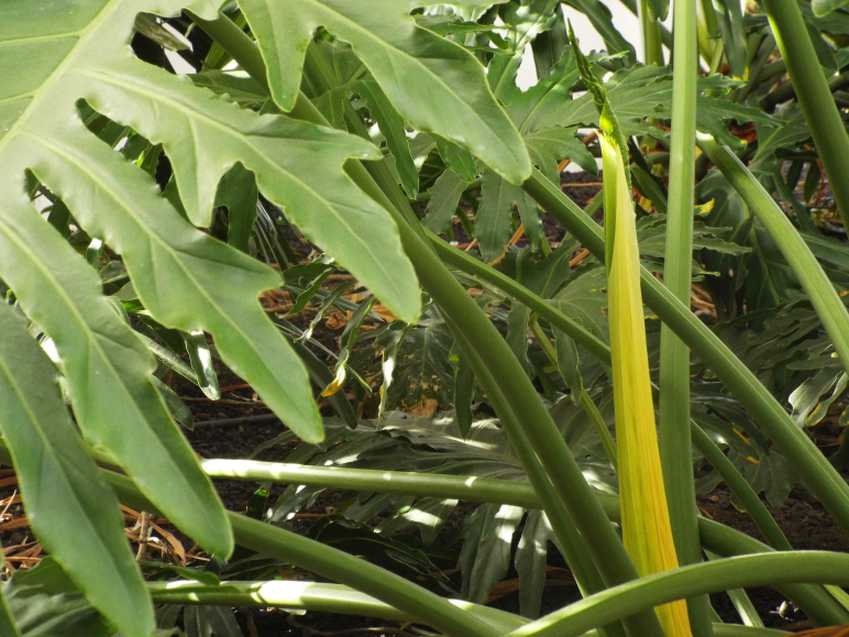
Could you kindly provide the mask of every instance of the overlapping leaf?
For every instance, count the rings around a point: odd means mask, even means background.
[[[415,128],[434,133],[467,149],[511,182],[520,183],[530,175],[531,164],[517,131],[492,95],[479,62],[462,47],[418,25],[409,12],[417,6],[440,4],[436,2],[376,0],[367,3],[348,0],[304,0],[294,3],[281,3],[268,0],[240,0],[240,5],[257,39],[268,69],[268,79],[274,99],[285,112],[292,108],[298,95],[306,51],[316,30],[322,27],[350,44],[398,112]]]
[[[56,384],[56,370],[26,330],[25,322],[10,306],[0,304],[0,413],[0,430],[11,452],[30,524],[43,545],[85,592],[93,605],[100,609],[128,636],[148,637],[154,626],[152,607],[144,603],[146,591],[123,532],[123,524],[115,495],[97,474],[97,467],[86,453],[74,429]]]
[[[71,402],[86,439],[120,463],[141,489],[176,523],[211,550],[226,556],[232,551],[232,535],[221,504],[172,419],[162,397],[152,383],[153,358],[112,305],[100,292],[100,282],[94,271],[34,209],[11,179],[0,181],[0,189],[6,197],[0,209],[0,272],[15,292],[23,309],[52,339],[62,357],[62,369],[69,382]]]
[[[189,83],[130,59],[76,72],[83,78],[79,86],[93,106],[128,124],[157,143],[162,143],[173,165],[180,195],[191,219],[205,225],[210,217],[219,180],[238,160],[255,173],[260,190],[281,207],[304,232],[365,283],[400,317],[410,321],[418,317],[419,297],[412,267],[401,253],[397,232],[387,213],[355,187],[340,167],[348,157],[379,158],[374,148],[362,139],[281,116],[260,116],[236,108],[225,101],[195,90]]]
[[[149,178],[87,132],[77,112],[77,101],[85,100],[164,145],[174,165],[180,192],[193,220],[208,220],[220,177],[239,161],[256,173],[259,186],[314,238],[363,279],[400,317],[415,318],[420,303],[414,276],[387,214],[352,185],[340,167],[349,156],[370,157],[376,151],[364,141],[278,116],[258,116],[130,57],[125,43],[139,10],[172,15],[185,5],[207,18],[215,17],[218,4],[212,1],[80,0],[71,4],[55,0],[35,5],[8,2],[0,7],[0,66],[5,82],[0,95],[0,153],[6,172],[2,185],[0,274],[9,282],[25,309],[55,341],[68,376],[75,412],[86,437],[121,464],[163,512],[211,551],[227,556],[232,548],[232,537],[221,506],[173,422],[152,380],[153,359],[100,293],[97,278],[24,199],[23,176],[27,169],[65,201],[83,227],[122,255],[140,299],[158,322],[188,332],[209,331],[226,363],[253,384],[269,406],[305,440],[321,439],[321,424],[303,365],[258,305],[257,294],[279,284],[279,276],[264,265],[196,230],[159,196]]]

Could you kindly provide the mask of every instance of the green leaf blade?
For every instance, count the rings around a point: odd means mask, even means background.
[[[261,192],[281,207],[297,226],[373,291],[396,315],[409,322],[417,320],[421,308],[416,276],[401,247],[397,231],[387,212],[354,186],[341,167],[348,158],[376,159],[381,156],[371,144],[354,136],[280,116],[257,116],[169,75],[133,61],[88,72],[84,92],[94,106],[137,129],[153,141],[162,143],[174,166],[179,190],[195,223],[208,224],[220,178],[239,161],[255,174]]]
[[[92,602],[128,636],[146,637],[154,630],[153,610],[141,576],[123,532],[123,523],[114,494],[98,476],[96,465],[87,455],[74,431],[54,379],[56,370],[26,331],[24,321],[8,306],[0,304],[0,330],[5,335],[0,341],[0,429],[12,455],[30,523],[42,544],[72,577]]]
[[[100,281],[86,263],[31,206],[22,193],[0,208],[0,272],[15,292],[23,309],[56,343],[69,384],[71,400],[84,436],[96,447],[112,456],[170,519],[211,551],[226,557],[233,549],[233,538],[223,508],[209,481],[200,469],[189,446],[177,428],[151,378],[155,364],[150,354],[121,318],[114,306],[100,293]],[[4,182],[0,188],[8,196],[16,188]]]
[[[416,24],[409,12],[416,4],[385,0],[362,3],[339,0],[310,0],[284,5],[266,0],[240,0],[240,5],[257,39],[268,70],[268,79],[274,99],[284,111],[291,110],[297,98],[307,46],[318,28],[324,27],[351,45],[393,105],[410,124],[422,131],[434,133],[466,148],[512,183],[519,184],[530,175],[530,160],[518,133],[488,87],[481,65],[462,47]]]

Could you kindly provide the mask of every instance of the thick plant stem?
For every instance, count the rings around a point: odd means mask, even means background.
[[[740,556],[692,565],[624,584],[584,599],[523,626],[508,634],[508,637],[578,637],[590,628],[656,605],[709,592],[715,592],[736,588],[794,582],[812,582],[828,584],[849,585],[849,554],[828,551],[793,551],[789,552],[774,552]]]
[[[372,617],[402,622],[417,621],[415,617],[377,599],[344,585],[294,580],[246,581],[223,581],[217,584],[205,584],[196,580],[148,582],[148,589],[155,603],[169,604],[273,607],[285,609]],[[461,600],[450,600],[451,604],[490,623],[505,632],[525,624],[530,620],[511,613]]]
[[[228,517],[240,545],[262,554],[295,564],[319,575],[347,584],[415,617],[420,621],[455,637],[477,636],[482,637],[496,637],[500,632],[497,627],[476,616],[457,607],[447,600],[395,574],[364,560],[329,546],[275,526],[229,511]],[[156,508],[143,497],[128,478],[104,469],[101,474],[115,491],[121,500],[141,510],[153,512]]]
[[[785,0],[765,0],[763,4],[768,14],[771,27],[783,59],[786,64],[801,109],[812,134],[819,156],[823,163],[835,201],[845,227],[849,230],[849,137],[830,90],[829,84],[822,70],[798,3]]]
[[[849,487],[837,471],[819,451],[805,433],[799,430],[779,403],[757,378],[713,332],[697,318],[661,283],[643,268],[641,278],[645,301],[655,312],[716,374],[734,396],[748,409],[751,416],[794,465],[807,486],[844,529],[849,529]],[[604,245],[599,226],[541,173],[535,170],[533,176],[522,186],[538,203],[555,216],[597,257],[604,258]]]
[[[664,271],[664,281],[669,290],[683,303],[689,306],[692,271],[693,221],[694,208],[696,111],[698,58],[696,23],[696,0],[674,0],[673,97]],[[659,443],[672,529],[679,562],[683,565],[700,562],[702,554],[698,539],[690,421],[690,363],[689,348],[665,323],[661,329],[659,380]],[[695,637],[709,637],[713,633],[709,598],[703,596],[688,600],[691,628]]]
[[[849,372],[849,314],[829,278],[804,240],[783,211],[778,206],[769,194],[739,159],[728,149],[720,145],[709,135],[699,134],[699,144],[707,155],[739,193],[755,216],[768,231],[797,277],[825,328],[845,369]]]
[[[236,459],[205,459],[200,462],[204,471],[209,477],[251,481],[265,481],[288,484],[299,484],[357,491],[369,491],[429,497],[452,498],[476,502],[495,502],[530,508],[539,508],[539,500],[533,489],[527,482],[501,480],[469,476],[333,467]]]
[[[486,389],[487,396],[500,418],[502,426],[514,451],[525,469],[553,529],[557,543],[578,584],[582,594],[586,595],[601,591],[605,588],[605,583],[591,557],[589,546],[592,540],[580,532],[577,526],[558,501],[554,500],[550,480],[537,455],[532,452],[532,445],[526,436],[521,422],[490,371],[466,336],[452,320],[446,318],[478,381]],[[621,637],[627,629],[629,635],[653,634],[657,627],[653,617],[646,613],[625,620],[623,624],[617,623],[604,628],[604,637]]]

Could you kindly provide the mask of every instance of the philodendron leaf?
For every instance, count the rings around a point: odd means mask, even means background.
[[[82,70],[80,88],[93,106],[117,120],[127,123],[156,143],[161,143],[173,164],[181,198],[192,220],[207,222],[211,214],[220,177],[239,161],[256,175],[259,189],[271,200],[285,208],[287,215],[302,231],[362,281],[399,317],[410,322],[419,317],[420,297],[411,264],[402,253],[396,229],[386,211],[359,190],[341,168],[349,157],[378,159],[381,155],[372,145],[357,137],[281,116],[259,115],[237,108],[225,100],[195,88],[186,81],[129,58],[122,61],[110,61],[109,66]]]
[[[129,637],[148,637],[155,626],[153,612],[141,575],[123,532],[123,523],[114,492],[100,479],[95,463],[86,453],[70,419],[56,383],[57,371],[27,331],[25,319],[9,306],[0,303],[0,422],[0,430],[11,453],[30,525],[41,543],[95,606]],[[0,621],[0,634],[7,635]]]
[[[268,69],[268,79],[275,102],[286,112],[294,106],[300,87],[306,50],[316,30],[322,27],[350,45],[400,114],[415,128],[438,135],[467,149],[498,173],[518,185],[530,175],[531,163],[518,132],[494,97],[486,81],[483,68],[475,58],[461,46],[419,25],[409,13],[415,8],[436,3],[411,0],[302,0],[286,3],[269,0],[238,0],[257,41]]]
[[[130,60],[129,40],[135,17],[141,10],[173,15],[186,5],[196,13],[213,19],[218,5],[212,0],[173,1],[169,0],[46,0],[36,3],[0,2],[0,73],[4,80],[0,93],[0,160],[4,167],[0,188],[0,275],[14,291],[24,311],[50,335],[59,351],[78,425],[86,438],[123,468],[163,513],[212,553],[225,557],[233,550],[232,533],[220,501],[172,419],[152,379],[155,362],[112,305],[102,296],[98,277],[27,200],[24,187],[25,171],[31,170],[69,205],[76,221],[125,256],[127,268],[146,307],[161,323],[189,332],[202,330],[213,334],[223,358],[257,387],[274,409],[313,439],[321,438],[320,422],[304,370],[260,308],[255,295],[279,282],[273,271],[194,229],[160,198],[147,174],[127,162],[85,129],[76,108],[78,99],[87,97],[95,70],[108,75],[108,64]]]
[[[346,159],[378,157],[377,150],[362,139],[281,116],[257,115],[161,70],[133,59],[126,43],[139,10],[172,15],[184,7],[205,18],[215,18],[219,4],[213,0],[89,0],[70,4],[56,0],[38,4],[0,3],[0,41],[6,37],[0,69],[9,80],[0,91],[0,156],[8,177],[0,184],[10,236],[18,232],[16,215],[37,215],[21,196],[24,171],[30,170],[68,205],[80,226],[121,255],[139,297],[156,321],[174,329],[211,334],[222,360],[254,386],[267,405],[302,438],[313,443],[322,438],[322,425],[304,366],[256,301],[260,292],[280,285],[280,277],[272,269],[195,229],[160,196],[150,178],[85,129],[76,108],[81,99],[163,146],[174,167],[177,185],[189,216],[202,226],[209,219],[220,177],[238,163],[255,175],[259,188],[313,239],[362,281],[398,316],[410,321],[419,315],[420,300],[415,276],[387,212],[356,188],[341,168]],[[80,375],[69,374],[74,404],[84,433],[118,459],[162,510],[209,549],[225,555],[232,545],[227,524],[207,482],[198,481],[187,446],[178,436],[148,377],[154,362],[130,336],[121,335],[126,361],[105,347],[101,358],[104,379],[86,386],[81,365],[86,359],[79,343],[97,342],[108,314],[90,315],[86,306],[99,303],[94,283],[73,285],[64,305],[86,308],[85,321],[64,323],[58,317],[36,318],[35,313],[48,313],[42,288],[31,286],[19,263],[29,263],[32,270],[61,257],[43,249],[45,229],[27,219],[32,241],[25,262],[8,258],[0,274],[13,285],[25,308],[52,335],[66,364],[80,367]],[[175,496],[191,473],[200,498],[193,506]],[[58,294],[66,284],[59,277],[65,271],[50,265],[48,289]],[[168,440],[133,445],[119,434],[125,428],[138,437],[154,435]],[[174,481],[142,468],[154,464],[174,473]],[[210,513],[198,519],[194,505]],[[122,410],[109,411],[116,400]],[[106,333],[121,331],[113,324]]]
[[[84,436],[97,448],[109,454],[133,479],[139,487],[170,519],[209,550],[225,557],[232,551],[233,538],[224,510],[208,479],[201,471],[192,451],[174,423],[161,396],[152,383],[155,361],[109,300],[101,294],[99,277],[60,235],[36,211],[23,194],[23,186],[6,177],[0,183],[4,198],[0,211],[0,272],[16,295],[22,308],[52,339],[60,353],[74,411]]]

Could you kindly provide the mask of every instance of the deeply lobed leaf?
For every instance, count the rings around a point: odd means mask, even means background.
[[[240,0],[240,5],[256,37],[268,69],[268,79],[275,102],[286,112],[293,107],[298,95],[307,48],[320,26],[350,44],[393,105],[411,125],[423,131],[434,133],[467,149],[508,180],[518,185],[530,175],[531,163],[517,131],[490,91],[480,63],[464,48],[417,24],[409,12],[416,7],[439,3],[390,0],[373,0],[367,3],[348,0],[303,0],[293,3],[281,3],[268,0]]]

